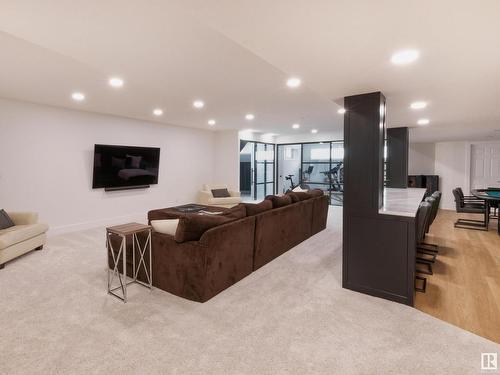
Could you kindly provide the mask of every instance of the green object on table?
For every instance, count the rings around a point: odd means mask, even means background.
[[[488,196],[496,198],[500,198],[500,191],[488,191],[487,194]]]

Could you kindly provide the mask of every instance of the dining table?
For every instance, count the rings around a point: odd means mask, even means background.
[[[486,226],[488,227],[490,216],[489,214],[492,201],[493,202],[497,202],[500,206],[500,188],[488,188],[486,189],[472,189],[471,194],[477,198],[484,201],[486,208],[487,215],[486,216]],[[500,236],[500,219],[497,217],[498,225],[497,231]]]

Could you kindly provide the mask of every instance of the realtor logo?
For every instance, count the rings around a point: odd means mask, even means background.
[[[481,353],[481,370],[497,370],[498,368],[498,364],[497,353]]]

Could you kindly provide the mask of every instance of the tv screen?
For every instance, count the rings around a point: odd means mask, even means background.
[[[125,188],[129,187],[149,185],[158,183],[160,148],[105,145],[96,144],[94,148],[93,188]]]

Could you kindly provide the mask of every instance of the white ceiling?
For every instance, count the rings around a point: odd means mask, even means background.
[[[88,0],[84,2],[21,0],[0,0],[0,96],[33,102],[187,126],[206,128],[209,117],[218,120],[215,129],[252,129],[281,134],[291,133],[291,123],[300,122],[304,131],[315,127],[321,131],[334,130],[342,127],[342,117],[336,113],[343,96],[379,90],[388,98],[388,126],[415,126],[417,118],[428,117],[431,125],[412,130],[412,141],[468,140],[500,138],[500,99],[500,0],[467,1],[335,0],[322,1],[274,0],[239,1],[235,0],[107,1]],[[393,66],[389,57],[396,50],[409,47],[420,49],[421,59],[408,66]],[[285,86],[286,79],[293,75],[302,78],[304,85],[293,92]],[[125,87],[118,90],[107,86],[107,78],[116,75],[125,79]],[[413,100],[427,100],[430,106],[418,112],[408,109]],[[82,103],[74,103],[69,96],[74,91],[83,91],[88,98]],[[207,103],[203,110],[195,110],[190,103],[200,97]],[[154,107],[164,108],[164,116],[156,118],[150,113]],[[243,118],[248,111],[254,113],[257,119],[250,123]]]

